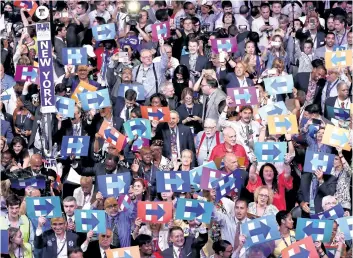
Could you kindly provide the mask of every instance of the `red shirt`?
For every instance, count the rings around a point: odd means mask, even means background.
[[[94,51],[96,55],[97,59],[97,67],[98,71],[100,71],[104,60],[103,61],[103,56],[105,49],[104,51],[104,47],[100,47],[98,48]],[[116,48],[107,52],[111,53],[109,54],[112,55],[119,52],[119,50],[120,49]],[[110,63],[108,62],[106,65],[107,65]],[[110,61],[110,58],[109,59]]]
[[[273,205],[277,207],[278,210],[286,210],[285,191],[286,189],[290,191],[293,187],[293,178],[291,175],[287,180],[284,176],[284,172],[282,174],[278,176],[278,192],[274,193],[273,201]],[[257,176],[257,180],[255,183],[251,183],[249,179],[249,181],[247,187],[246,187],[249,192],[254,193],[257,187],[262,186],[262,182],[261,178],[258,174]]]
[[[227,152],[225,145],[225,143],[221,143],[221,144],[216,145],[213,149],[210,156],[209,161],[213,161],[217,158],[223,158]],[[249,161],[247,157],[245,149],[241,145],[237,144],[233,146],[233,153],[238,157],[244,157],[245,161],[245,167],[248,167],[249,163]]]

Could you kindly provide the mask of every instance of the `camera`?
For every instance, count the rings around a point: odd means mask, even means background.
[[[132,1],[127,4],[127,10],[128,14],[126,18],[126,23],[131,26],[136,26],[139,18],[140,4],[138,1]]]

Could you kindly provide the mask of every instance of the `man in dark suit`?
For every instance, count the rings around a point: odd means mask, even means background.
[[[166,123],[160,123],[155,129],[155,138],[161,138],[165,144],[163,146],[162,155],[168,158],[173,159],[180,159],[182,150],[188,149],[195,153],[194,139],[190,128],[183,125],[179,123],[179,114],[175,111],[171,111],[170,116],[170,122]],[[195,156],[193,160],[193,165],[195,165]]]
[[[169,231],[169,236],[171,243],[172,241],[172,246],[162,252],[162,256],[165,258],[184,257],[200,258],[200,252],[201,250],[208,240],[208,236],[206,228],[199,227],[199,236],[196,238],[193,236],[184,237],[184,232],[182,228],[177,226],[173,226]]]
[[[70,250],[78,247],[78,235],[75,233],[66,230],[67,224],[65,218],[62,217],[58,218],[51,218],[51,225],[52,229],[43,232],[43,226],[47,220],[43,217],[39,217],[38,221],[38,225],[35,236],[34,241],[34,247],[37,249],[42,249],[42,257],[57,257],[60,255],[67,256]],[[90,239],[93,235],[93,231],[90,231],[87,235],[85,243],[81,245],[81,249],[86,249],[86,245],[89,243]]]
[[[310,217],[310,202],[313,201],[314,203],[314,211],[311,211],[316,214],[323,211],[322,204],[322,197],[329,195],[334,195],[336,191],[337,179],[335,176],[329,175],[324,175],[322,170],[318,170],[314,173],[303,173],[301,177],[300,186],[298,193],[298,202],[303,211],[303,217]]]
[[[132,89],[128,89],[125,93],[124,98],[120,96],[117,97],[115,101],[113,112],[114,116],[115,116],[119,117],[125,121],[129,120],[131,111],[136,106],[137,92]]]
[[[177,97],[175,94],[175,90],[173,85],[171,82],[167,82],[163,84],[162,85],[160,90],[162,94],[164,94],[168,103],[170,110],[177,110],[175,109],[179,106],[179,102]]]
[[[56,57],[55,58],[53,63],[55,72],[57,77],[59,77],[66,73],[65,72],[64,65],[62,61],[62,49],[67,47],[65,41],[66,37],[66,32],[67,34],[66,28],[64,24],[58,24],[56,28],[55,34],[54,45],[54,53]]]
[[[327,77],[326,76],[326,68],[322,65],[317,66],[319,67],[314,67],[311,73],[310,72],[306,72],[298,73],[294,78],[294,87],[298,90],[305,92],[306,96],[307,96],[309,89],[309,85],[315,85],[315,89],[313,94],[311,96],[311,103],[321,103],[321,101],[322,91],[326,82],[323,78]],[[320,107],[321,109],[321,105],[319,105]]]
[[[227,73],[226,67],[222,67],[221,69],[220,78],[226,82],[226,88],[247,87],[255,86],[254,85],[253,81],[245,76],[246,72],[246,65],[244,62],[240,61],[235,63],[237,64],[236,65],[234,69],[234,74],[233,72],[229,73]]]
[[[84,253],[84,257],[87,258],[95,257],[96,258],[107,258],[106,251],[111,249],[115,247],[112,246],[113,235],[112,231],[109,229],[107,229],[105,234],[99,234],[98,239],[98,241],[94,241],[90,242],[87,249]]]
[[[344,82],[339,82],[336,87],[337,87],[337,92],[338,96],[334,97],[330,97],[326,99],[325,103],[325,107],[329,106],[336,108],[349,109],[351,102],[351,97],[349,94],[349,86]],[[327,119],[327,109],[325,108],[324,113],[324,115]]]
[[[199,56],[198,53],[199,45],[198,40],[194,39],[190,39],[188,43],[188,47],[189,53],[190,54],[181,56],[180,63],[180,64],[184,65],[189,69],[190,73],[190,75],[194,77],[194,78],[196,82],[199,78],[203,69],[205,69],[207,62],[207,57],[203,56]]]
[[[117,115],[113,115],[112,108],[113,107],[106,107],[101,109],[100,109],[98,114],[95,114],[92,118],[92,114],[89,114],[88,121],[88,123],[85,129],[90,137],[93,139],[95,138],[95,135],[99,130],[104,120],[106,121],[118,131],[122,133],[123,131],[123,126],[124,120],[118,116]]]
[[[106,158],[105,159],[104,163],[97,163],[92,167],[85,167],[81,165],[83,164],[78,164],[76,171],[79,175],[86,176],[95,176],[95,187],[94,185],[95,192],[99,192],[98,185],[98,181],[97,177],[101,175],[113,174],[117,174],[125,172],[129,172],[129,170],[128,169],[123,167],[118,164],[119,160],[119,157],[108,154]]]
[[[310,17],[312,18],[309,18],[309,22],[308,27],[302,28],[304,29],[299,29],[296,33],[296,38],[300,40],[301,45],[301,49],[303,49],[304,43],[308,39],[313,41],[314,45],[314,49],[320,48],[320,47],[324,46],[325,42],[325,38],[326,34],[322,31],[318,31],[318,26],[320,26],[319,21],[319,19],[314,17]]]
[[[57,115],[58,123],[58,130],[53,138],[58,141],[59,150],[60,148],[63,136],[84,136],[88,133],[85,130],[85,129],[87,122],[81,120],[82,113],[81,109],[76,105],[75,104],[74,111],[74,117],[68,119],[62,120],[62,115]]]

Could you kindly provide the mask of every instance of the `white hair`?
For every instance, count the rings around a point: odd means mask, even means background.
[[[161,85],[160,89],[160,93],[164,94],[166,88],[171,87],[175,88],[174,87],[172,83],[173,82],[165,82]]]
[[[211,118],[206,118],[204,122],[204,126],[216,127],[217,125],[217,124],[216,120],[215,120]]]
[[[322,200],[322,208],[325,210],[324,208],[328,201],[332,200],[332,199],[336,201],[337,203],[337,201],[336,197],[335,197],[331,195],[326,195],[328,196],[324,196]]]

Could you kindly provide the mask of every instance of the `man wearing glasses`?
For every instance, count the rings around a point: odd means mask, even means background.
[[[106,5],[105,1],[96,1],[96,10],[90,12],[89,15],[90,23],[90,27],[94,26],[93,25],[93,22],[97,16],[102,17],[106,20],[104,21],[107,22],[111,17],[110,13],[106,10]]]
[[[98,239],[98,240],[90,242],[88,246],[87,251],[84,251],[84,257],[106,258],[107,258],[107,251],[113,249],[111,248],[116,248],[112,245],[113,237],[113,233],[111,229],[107,228],[106,232],[103,234],[99,234]]]
[[[216,120],[208,118],[206,118],[204,124],[204,131],[199,132],[196,137],[196,141],[197,155],[198,164],[201,165],[206,161],[207,162],[211,153],[213,148],[217,145],[224,142],[223,135],[221,132],[217,131],[216,125],[217,126]]]

